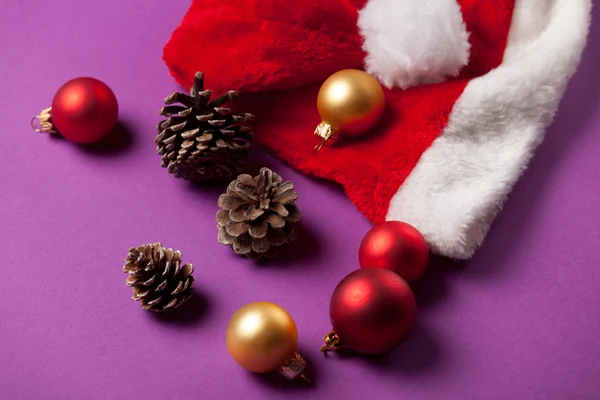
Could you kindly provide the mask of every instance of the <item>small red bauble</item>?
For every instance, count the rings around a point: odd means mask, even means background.
[[[407,338],[413,328],[416,315],[416,302],[412,291],[407,283],[398,275],[386,269],[359,269],[346,276],[338,285],[332,295],[330,306],[330,317],[333,329],[325,338],[326,344],[321,351],[335,350],[341,347],[346,347],[364,354],[379,354],[387,352],[395,348]]]
[[[388,269],[397,273],[409,283],[413,283],[422,276],[428,263],[429,253],[426,241],[418,230],[409,224],[397,221],[389,221],[373,227],[362,240],[359,250],[359,261],[361,268],[381,268]]]
[[[118,104],[115,96],[111,89],[103,82],[94,78],[86,77],[80,77],[69,81],[60,87],[53,99],[51,108],[44,110],[38,117],[41,128],[36,130],[48,133],[59,133],[67,139],[78,144],[89,144],[99,141],[113,129],[117,122],[118,116]]]
[[[74,79],[64,84],[57,92],[52,102],[52,120],[55,127],[64,137],[73,142],[83,144],[92,143],[98,141],[112,130],[116,124],[118,116],[118,104],[115,96],[111,89],[104,83],[94,78],[84,77]]]

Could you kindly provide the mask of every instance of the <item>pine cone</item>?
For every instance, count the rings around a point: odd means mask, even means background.
[[[301,215],[295,204],[297,194],[292,183],[288,181],[282,184],[282,177],[267,168],[262,168],[258,176],[253,178],[246,174],[239,175],[237,179],[230,183],[226,193],[220,196],[218,203],[221,208],[216,215],[218,231],[218,239],[221,244],[230,245],[236,253],[254,259],[262,257],[271,258],[278,254],[280,246],[295,239],[295,223],[300,220]]]
[[[253,135],[252,129],[242,125],[255,117],[251,114],[233,114],[230,109],[221,107],[225,102],[235,100],[239,94],[233,90],[210,101],[212,92],[204,89],[204,74],[198,71],[189,95],[182,93],[174,93],[165,99],[166,106],[161,109],[160,114],[169,118],[160,122],[157,127],[158,133],[155,139],[158,154],[162,156],[160,165],[178,177],[197,182],[208,181],[215,181],[235,176],[243,170]]]
[[[129,274],[126,280],[127,285],[133,288],[132,300],[141,301],[142,308],[157,312],[173,310],[189,299],[192,294],[192,285],[194,280],[192,276],[193,268],[192,264],[181,265],[181,253],[172,249],[163,247],[161,243],[154,243],[140,246],[129,250],[123,270]]]

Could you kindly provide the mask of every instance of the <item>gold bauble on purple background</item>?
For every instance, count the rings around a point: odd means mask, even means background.
[[[259,301],[243,306],[232,316],[227,329],[226,339],[228,350],[235,361],[246,370],[258,373],[264,373],[278,371],[290,380],[299,376],[306,380],[309,380],[304,373],[306,363],[296,351],[298,339],[298,331],[294,321],[287,311],[280,306],[271,302]]]

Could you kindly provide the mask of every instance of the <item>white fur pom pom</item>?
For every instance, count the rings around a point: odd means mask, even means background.
[[[389,88],[398,87],[405,89],[412,86],[441,82],[449,76],[457,76],[461,68],[466,65],[469,59],[470,47],[468,36],[460,8],[455,0],[368,0],[367,5],[359,12],[358,26],[364,39],[363,49],[367,52],[365,63],[367,72],[379,79],[382,84]]]

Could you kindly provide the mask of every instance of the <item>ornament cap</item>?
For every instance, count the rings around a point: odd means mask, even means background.
[[[316,145],[314,149],[314,153],[318,153],[324,146],[329,141],[334,142],[337,138],[337,134],[338,134],[337,130],[332,127],[332,125],[326,122],[322,121],[315,130],[314,134],[321,139],[319,144]]]
[[[337,334],[334,330],[332,330],[324,337],[325,345],[320,348],[321,352],[334,351],[336,351],[344,346],[343,342],[341,340]]]
[[[307,382],[312,384],[311,380],[308,376],[306,372],[307,363],[301,355],[297,351],[293,355],[288,358],[285,362],[278,370],[285,378],[289,380],[293,380],[299,377]]]
[[[40,114],[32,118],[31,122],[31,126],[34,131],[39,133],[56,134],[58,133],[54,128],[54,126],[51,121],[51,115],[52,107],[48,107],[40,112]]]

